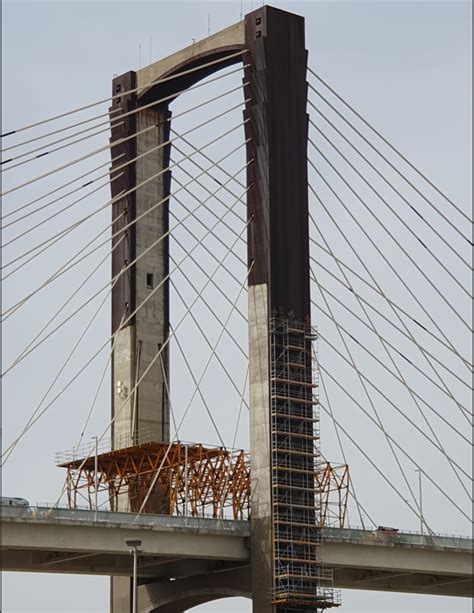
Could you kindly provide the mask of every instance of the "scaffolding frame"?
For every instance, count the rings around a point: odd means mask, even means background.
[[[248,453],[242,450],[230,450],[220,447],[212,448],[194,444],[148,442],[110,451],[97,455],[97,474],[95,457],[91,455],[83,459],[75,458],[57,465],[67,470],[66,483],[68,508],[77,508],[80,499],[93,509],[96,486],[99,492],[106,492],[111,510],[123,510],[126,505],[131,512],[138,512],[150,492],[143,512],[198,517],[210,516],[216,518],[229,516],[235,519],[248,519],[250,512],[250,465]]]
[[[325,568],[323,561],[322,527],[329,516],[330,493],[334,491],[334,478],[329,465],[322,466],[319,449],[318,373],[313,367],[313,343],[316,339],[316,330],[308,323],[274,313],[270,320],[270,368],[271,436],[273,530],[273,582],[271,597],[279,612],[325,609],[340,605],[339,592],[333,589],[333,572]],[[346,482],[341,482],[341,493]],[[339,514],[345,519],[345,511]]]

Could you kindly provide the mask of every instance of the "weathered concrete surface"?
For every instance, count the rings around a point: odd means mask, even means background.
[[[135,265],[136,291],[136,304],[138,308],[148,297],[146,304],[140,308],[131,324],[117,334],[114,351],[113,412],[116,416],[114,431],[114,446],[123,446],[127,436],[138,433],[138,442],[144,432],[147,440],[163,441],[169,439],[169,405],[163,373],[169,380],[168,353],[166,346],[159,359],[153,360],[168,335],[169,320],[168,305],[168,244],[168,202],[162,202],[167,195],[169,180],[168,171],[161,173],[168,165],[168,147],[156,148],[168,140],[169,126],[167,109],[153,110],[147,109],[137,114],[137,131],[155,127],[136,138],[137,157],[152,149],[156,149],[135,163],[137,184],[147,181],[136,193],[136,216],[140,218],[147,210],[153,209],[136,223],[135,236],[137,258],[145,253]],[[141,378],[139,389],[124,400]]]
[[[251,598],[250,582],[250,566],[227,570],[223,569],[216,569],[213,573],[201,574],[173,581],[163,580],[142,588],[143,593],[140,610],[146,613],[179,613],[209,601],[230,597],[242,597]]]
[[[137,157],[152,149],[156,150],[136,161],[136,180],[138,185],[159,173],[163,172],[138,189],[136,195],[136,212],[137,218],[149,211],[136,225],[136,244],[137,256],[148,250],[136,265],[136,300],[137,306],[141,304],[148,298],[146,303],[138,312],[135,319],[137,341],[139,345],[139,366],[137,373],[139,379],[148,370],[139,387],[136,418],[138,425],[138,431],[152,431],[156,441],[169,441],[169,403],[164,379],[163,370],[166,374],[166,380],[169,381],[168,353],[166,346],[159,358],[152,362],[157,353],[158,348],[162,347],[168,336],[169,320],[168,288],[170,283],[166,280],[168,273],[168,201],[162,202],[168,194],[169,171],[165,171],[168,165],[168,147],[156,148],[168,140],[169,132],[168,109],[153,110],[147,109],[138,113],[137,122],[137,131],[142,130],[154,125],[158,127],[137,137]]]
[[[169,282],[166,278],[168,274],[168,201],[164,200],[169,194],[168,146],[160,146],[169,140],[169,115],[167,107],[157,109],[146,109],[137,113],[137,132],[148,130],[136,137],[136,153],[139,158],[135,163],[136,185],[144,183],[136,192],[135,201],[136,216],[139,220],[134,227],[136,256],[140,258],[135,265],[135,301],[137,308],[148,299],[138,311],[130,324],[118,334],[113,357],[113,414],[117,416],[114,425],[114,447],[123,447],[136,442],[151,440],[162,442],[169,440],[169,401],[167,389],[169,378],[168,346],[164,347],[158,359],[156,357],[158,349],[164,346],[169,331]],[[130,609],[130,580],[114,577],[111,586],[111,611],[119,613]],[[152,493],[147,504],[148,511],[160,512],[160,501]],[[129,501],[125,495],[118,499],[121,511],[130,510]],[[139,386],[127,401],[121,397],[130,393],[139,380]],[[142,500],[136,500],[135,505],[140,505]],[[154,125],[156,129],[146,130]]]
[[[251,593],[250,571],[238,570],[243,584],[236,585],[230,569],[249,565],[251,557],[250,546],[250,525],[246,522],[234,522],[207,520],[187,520],[183,518],[147,516],[148,526],[127,524],[122,521],[92,522],[54,518],[49,520],[32,517],[4,517],[2,521],[2,570],[10,571],[100,574],[123,577],[132,575],[132,566],[125,539],[140,538],[143,543],[138,572],[142,580],[158,580],[155,590],[141,597],[148,605],[161,606],[158,596],[170,578],[201,577],[189,583],[189,598],[204,598],[208,600],[230,594],[229,590],[238,589],[242,595]],[[472,597],[473,561],[472,539],[424,539],[408,534],[403,543],[381,538],[371,532],[330,529],[325,539],[324,553],[327,566],[334,569],[335,586],[356,589]],[[206,588],[223,572],[228,572],[229,584],[222,580],[217,591]],[[169,596],[175,588],[170,588],[165,591]]]
[[[137,71],[137,86],[145,88],[157,79],[165,77],[170,74],[186,69],[188,65],[198,60],[202,60],[202,63],[206,63],[205,58],[209,56],[208,62],[212,61],[212,56],[217,55],[225,51],[234,52],[244,48],[245,43],[244,22],[242,21],[184,48],[169,56],[151,64]]]
[[[114,375],[113,388],[113,415],[116,415],[113,431],[114,435],[114,447],[118,446],[117,442],[123,439],[131,434],[131,419],[134,403],[134,395],[129,395],[134,386],[135,354],[135,335],[133,326],[127,326],[116,333],[113,357],[113,371]],[[122,510],[127,510],[127,506]]]
[[[268,315],[268,284],[249,285],[248,292],[249,368],[250,434],[251,489],[252,563],[252,586],[254,610],[263,613],[271,613],[272,607],[268,595],[273,581],[271,539],[272,527],[271,484],[270,417],[270,407]]]
[[[163,524],[148,528],[114,523],[98,525],[87,522],[49,521],[30,519],[2,519],[2,560],[4,570],[18,570],[35,569],[40,572],[73,572],[83,574],[108,574],[118,576],[131,576],[131,557],[125,542],[129,538],[141,538],[142,560],[148,559],[147,563],[140,566],[140,577],[157,577],[154,566],[177,559],[228,562],[249,562],[249,549],[246,543],[249,527],[243,522],[241,529],[212,529],[205,521],[201,527],[182,530]]]

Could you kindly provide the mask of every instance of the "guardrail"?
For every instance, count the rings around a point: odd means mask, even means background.
[[[72,509],[48,506],[47,503],[35,506],[25,507],[16,507],[4,506],[0,507],[1,517],[36,521],[59,522],[63,521],[83,523],[90,523],[141,528],[160,528],[176,530],[231,532],[246,537],[250,536],[250,522],[246,520],[237,520],[224,518],[216,519],[210,516],[206,517],[176,516],[131,513],[102,510],[95,511],[88,509]],[[432,548],[434,547],[473,550],[474,543],[472,538],[465,536],[438,534],[434,535],[422,534],[410,531],[401,531],[393,533],[356,527],[340,528],[328,527],[323,530],[323,541],[344,541],[352,543],[378,543]]]
[[[466,549],[473,550],[473,539],[469,537],[449,535],[437,535],[424,534],[408,531],[389,532],[377,530],[368,530],[361,528],[324,528],[324,541],[339,540],[362,543],[373,543],[375,542],[387,544],[408,545],[418,547],[426,547],[431,548],[435,547],[444,548]]]
[[[0,506],[2,518],[20,518],[24,520],[56,522],[64,521],[82,523],[90,523],[143,528],[162,528],[174,530],[232,532],[244,536],[250,536],[250,527],[247,520],[217,519],[210,517],[192,517],[144,514],[137,515],[137,513],[104,511],[94,511],[82,509],[70,509],[43,505],[45,506],[16,507]]]

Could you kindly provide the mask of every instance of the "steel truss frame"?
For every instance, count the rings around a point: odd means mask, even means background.
[[[158,511],[163,514],[200,517],[209,516],[216,518],[229,516],[235,519],[248,519],[250,508],[250,466],[248,454],[242,450],[231,451],[223,448],[209,448],[194,444],[149,442],[103,453],[97,456],[97,476],[95,470],[95,456],[58,464],[68,470],[66,479],[68,506],[76,509],[81,498],[92,510],[96,484],[100,492],[106,492],[111,510],[124,509],[119,503],[119,498],[128,500],[128,510],[135,513],[139,510],[153,482],[155,483],[144,510],[149,513]]]

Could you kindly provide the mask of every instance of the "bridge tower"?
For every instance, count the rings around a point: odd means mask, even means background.
[[[116,201],[113,209],[115,242],[112,271],[113,277],[168,230],[168,200],[170,192],[169,145],[157,148],[169,141],[171,118],[169,102],[183,90],[217,70],[242,60],[245,68],[246,127],[248,172],[248,264],[251,269],[248,279],[251,486],[252,490],[252,545],[251,582],[254,613],[295,613],[334,606],[332,590],[326,589],[319,550],[318,495],[315,486],[317,424],[314,407],[310,295],[307,175],[307,96],[304,18],[267,6],[249,13],[241,22],[136,72],[129,72],[112,80],[115,99],[109,114],[133,112],[112,130],[111,140],[124,139],[112,148],[111,187]],[[169,375],[168,342],[169,328],[168,241],[166,237],[114,284],[112,296],[112,321],[114,340],[112,388],[114,424],[113,440],[116,448],[151,438],[156,441],[169,441],[169,404],[165,385]],[[130,612],[130,580],[115,578],[111,586],[112,613]],[[153,298],[123,327],[122,323],[153,290]],[[134,509],[141,501],[131,490],[123,508]],[[152,495],[146,510],[159,513],[162,501]],[[164,347],[160,361],[147,370],[158,347]],[[141,214],[160,200],[163,204],[141,220]],[[127,192],[161,170],[160,174],[132,193]],[[127,395],[142,376],[138,393]],[[138,219],[123,235],[118,230]],[[123,168],[123,163],[136,158],[136,162]],[[168,101],[150,104],[167,97]]]

